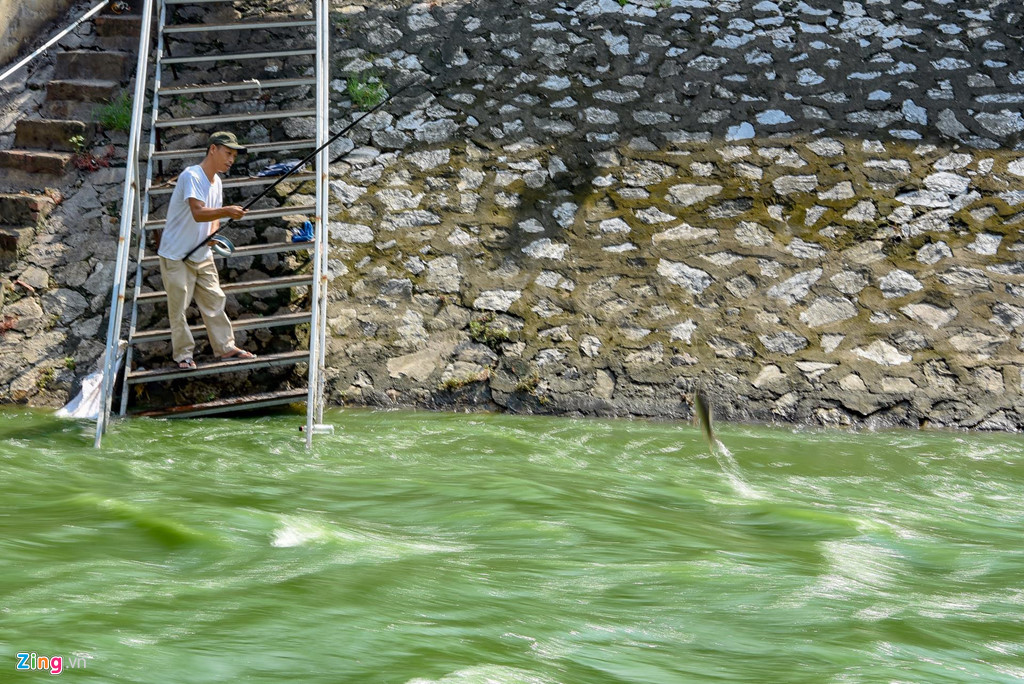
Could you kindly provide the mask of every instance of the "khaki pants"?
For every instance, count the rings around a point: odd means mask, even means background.
[[[232,326],[224,311],[226,298],[220,287],[218,274],[212,257],[198,264],[188,261],[171,260],[160,257],[161,276],[167,295],[168,315],[172,336],[173,359],[178,362],[192,357],[195,345],[187,321],[185,312],[194,295],[202,316],[213,351],[216,356],[222,356],[235,347]]]

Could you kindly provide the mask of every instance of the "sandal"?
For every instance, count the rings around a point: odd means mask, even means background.
[[[192,369],[196,369],[197,365],[194,360],[190,356],[178,362],[178,368],[184,370]]]
[[[235,359],[255,359],[256,355],[246,350],[238,348],[234,348],[226,354],[219,357],[219,360],[224,361]]]

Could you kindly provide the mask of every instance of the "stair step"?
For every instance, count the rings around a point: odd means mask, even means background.
[[[91,140],[94,127],[80,120],[56,119],[21,119],[16,124],[14,146],[22,148],[30,148],[65,151],[73,151],[73,147],[69,141],[72,137],[82,136],[86,145]]]
[[[302,56],[316,56],[316,49],[299,49],[294,50],[259,52],[235,53],[224,53],[175,57],[165,57],[160,60],[162,65],[171,65],[182,64],[191,65],[197,63],[220,61],[239,61],[253,59],[274,59]]]
[[[224,361],[213,361],[201,364],[195,369],[184,370],[174,367],[145,370],[127,373],[124,381],[129,384],[139,384],[191,377],[197,377],[264,368],[286,366],[309,361],[309,350],[301,350],[276,354],[262,355],[254,359],[235,359]]]
[[[11,150],[0,150],[0,168],[20,169],[32,173],[42,173],[54,175],[63,175],[67,170],[73,155],[65,152],[51,152],[35,150],[13,149]]]
[[[246,144],[247,156],[270,152],[287,151],[295,151],[307,149],[313,149],[317,146],[315,139],[297,139],[268,143]],[[191,148],[179,150],[163,150],[155,152],[151,155],[153,160],[160,161],[195,157],[202,158],[206,152],[206,148]]]
[[[163,26],[163,33],[167,35],[227,31],[259,30],[270,29],[292,28],[315,27],[317,22],[313,20],[302,20],[289,19],[259,22],[235,22],[219,24],[212,23],[208,24],[172,24]]]
[[[37,231],[36,226],[14,226],[0,225],[0,266],[6,267],[33,244]]]
[[[231,322],[234,330],[248,330],[295,325],[309,322],[311,318],[310,312],[282,314],[257,318],[241,319]],[[171,340],[171,332],[169,328],[141,332],[137,332],[130,341],[135,344]],[[206,333],[205,325],[192,325],[190,329],[194,337],[205,337]]]
[[[243,218],[231,220],[246,222],[251,221],[255,221],[292,215],[312,214],[316,214],[316,204],[306,205],[292,206],[261,210],[250,210]],[[151,230],[162,229],[166,223],[165,219],[147,221],[144,226],[145,230]]]
[[[94,24],[97,35],[103,37],[133,37],[137,39],[139,37],[141,28],[141,15],[117,15],[103,14],[98,16],[94,20]]]
[[[312,274],[302,274],[283,277],[221,284],[221,289],[227,294],[231,293],[235,294],[307,286],[312,285],[313,279]],[[166,300],[166,291],[140,293],[137,298],[138,303],[147,303]]]
[[[310,242],[292,242],[266,243],[237,247],[234,253],[229,257],[224,257],[214,254],[214,259],[234,259],[269,254],[285,253],[299,251],[306,249],[313,249],[314,243]],[[143,268],[153,268],[159,266],[159,257],[155,255],[146,257],[142,261]]]
[[[297,87],[316,84],[316,78],[283,78],[262,80],[257,79],[235,82],[208,83],[193,85],[173,85],[160,88],[158,92],[161,96],[170,95],[185,95],[210,92],[239,91],[246,90],[263,90],[281,88]]]
[[[55,72],[56,78],[69,80],[80,79],[96,79],[120,82],[126,81],[135,67],[135,62],[130,55],[121,52],[103,51],[74,50],[57,53],[56,58]]]
[[[250,410],[296,403],[304,403],[308,395],[308,389],[294,389],[248,395],[239,397],[231,397],[198,404],[157,409],[153,409],[129,413],[142,417],[192,417]]]
[[[315,109],[301,110],[278,110],[266,112],[255,112],[172,119],[156,120],[156,128],[188,127],[193,126],[219,125],[229,123],[247,122],[276,119],[313,117],[317,114]]]
[[[112,100],[120,89],[119,83],[115,81],[95,79],[76,79],[72,80],[51,80],[47,86],[47,100],[90,102],[99,103]]]
[[[223,3],[234,2],[238,0],[165,0],[165,4],[170,5],[185,5],[202,4]]]
[[[48,100],[44,101],[39,111],[39,116],[49,119],[92,121],[98,119],[100,110],[106,105],[102,102],[98,102],[74,100]]]
[[[222,185],[224,190],[247,187],[251,187],[274,184],[281,176],[273,176],[229,178],[222,181]],[[160,195],[168,195],[172,193],[175,186],[173,182],[167,183],[152,187],[149,191],[151,196]],[[297,172],[288,177],[288,182],[303,182],[316,179],[316,173],[303,173]]]
[[[55,202],[49,196],[25,193],[0,193],[0,222],[17,225],[22,224],[36,224],[45,219],[55,207]]]

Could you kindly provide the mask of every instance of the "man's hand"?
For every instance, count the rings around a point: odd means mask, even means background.
[[[218,208],[207,208],[200,199],[190,198],[188,200],[193,219],[198,223],[218,221],[223,218],[238,219],[243,217],[248,212],[240,206],[236,205]]]
[[[225,212],[226,218],[237,219],[235,220],[242,218],[248,212],[240,206],[236,205],[229,205],[231,206],[223,207],[224,214]]]

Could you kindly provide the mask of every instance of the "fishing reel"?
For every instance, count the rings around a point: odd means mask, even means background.
[[[228,238],[218,235],[211,237],[208,243],[215,254],[221,257],[229,257],[235,252],[235,246]]]
[[[115,0],[110,6],[111,11],[115,14],[125,14],[132,11],[131,3],[124,0]]]

